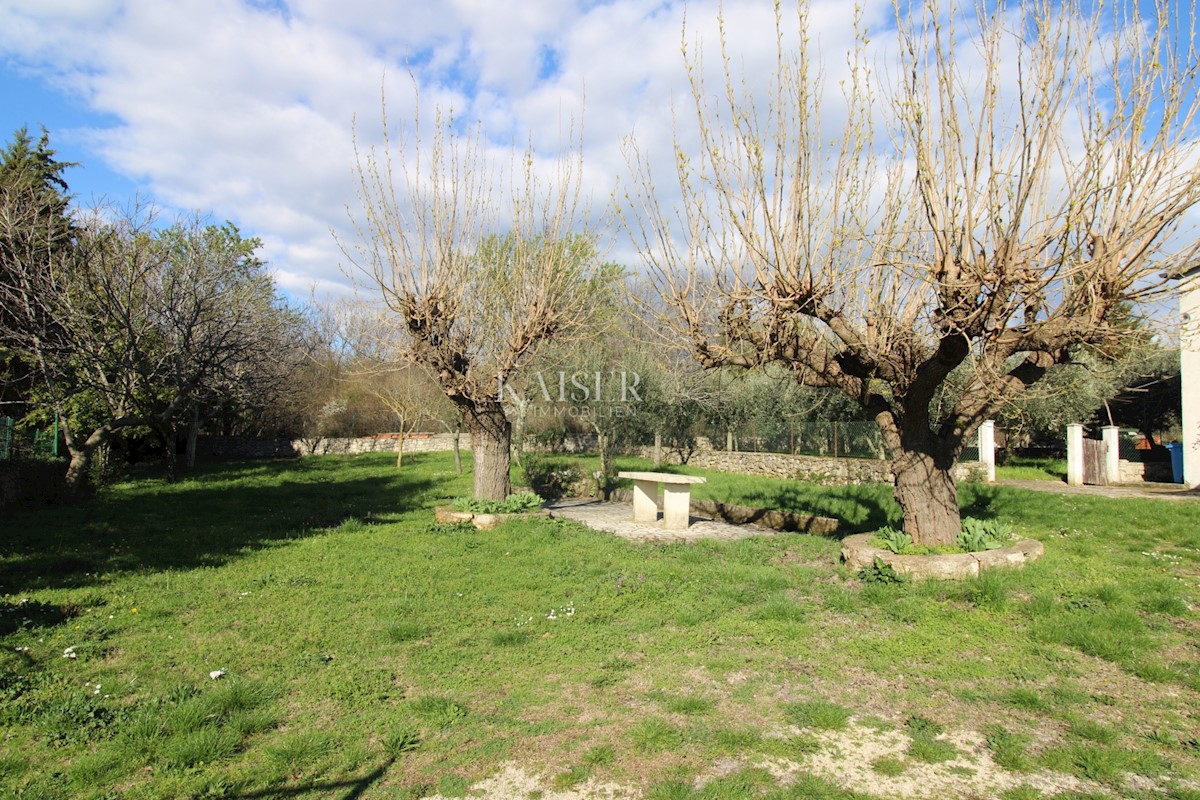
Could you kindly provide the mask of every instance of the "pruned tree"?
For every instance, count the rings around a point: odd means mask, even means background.
[[[602,286],[601,259],[580,198],[581,160],[576,146],[546,162],[533,151],[507,152],[509,162],[497,165],[479,126],[472,129],[439,109],[426,137],[419,111],[397,138],[392,137],[384,114],[384,144],[364,151],[356,148],[359,211],[353,215],[357,240],[342,248],[404,325],[408,358],[430,372],[448,399],[460,410],[472,440],[475,497],[498,500],[508,494],[512,426],[502,404],[500,385],[522,371],[546,341],[568,342],[587,336],[593,311],[590,296]]]
[[[1081,347],[1104,351],[1126,332],[1114,318],[1157,298],[1165,286],[1160,274],[1194,259],[1188,216],[1200,199],[1196,121],[1197,60],[1194,13],[1158,0],[1147,19],[1138,15],[1150,3],[1078,4],[1033,0],[1023,3],[896,3],[885,30],[860,30],[837,89],[825,86],[823,66],[808,33],[809,4],[798,2],[793,20],[777,5],[775,71],[767,95],[756,95],[742,80],[722,36],[722,86],[711,91],[700,55],[685,45],[698,144],[677,133],[679,205],[663,204],[645,156],[630,153],[639,189],[632,193],[629,226],[642,244],[650,278],[674,312],[662,320],[707,366],[787,362],[803,383],[837,388],[857,401],[878,424],[890,453],[905,529],[921,544],[951,543],[961,526],[952,466],[978,425]],[[932,412],[932,400],[953,370],[966,361],[974,367],[954,402]]]

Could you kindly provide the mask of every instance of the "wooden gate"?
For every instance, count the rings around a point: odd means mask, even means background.
[[[1084,438],[1083,443],[1083,484],[1088,485],[1096,485],[1103,486],[1108,485],[1106,465],[1107,446],[1104,440]]]

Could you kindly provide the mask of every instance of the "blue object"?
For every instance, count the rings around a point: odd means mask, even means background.
[[[1181,443],[1175,442],[1164,445],[1170,454],[1173,483],[1183,483],[1183,447]]]

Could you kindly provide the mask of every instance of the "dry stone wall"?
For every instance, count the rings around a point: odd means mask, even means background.
[[[841,458],[769,453],[754,453],[704,449],[695,451],[687,462],[691,466],[718,471],[765,476],[822,484],[855,485],[871,483],[891,483],[894,478],[887,460]],[[978,462],[959,462],[954,471],[957,481],[980,479],[983,473],[983,465]],[[663,452],[666,463],[680,463],[679,455]],[[653,448],[642,448],[642,457],[653,458]]]

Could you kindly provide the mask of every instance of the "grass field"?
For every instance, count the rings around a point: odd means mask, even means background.
[[[541,775],[540,789],[519,796],[552,798],[605,781],[639,789],[645,798],[886,798],[929,792],[941,797],[1200,797],[1200,503],[1096,499],[969,485],[960,492],[969,515],[998,518],[1046,543],[1046,557],[1025,570],[963,583],[890,584],[866,581],[838,565],[838,541],[796,534],[692,545],[638,545],[554,519],[513,521],[492,532],[433,524],[431,506],[468,492],[471,478],[453,474],[449,454],[413,454],[398,471],[391,455],[213,466],[173,485],[151,477],[113,486],[85,505],[25,511],[0,521],[0,798],[396,798],[464,795],[472,784],[506,769]],[[819,487],[713,473],[702,491],[720,499],[838,516],[849,530],[865,530],[897,517],[886,487]]]

